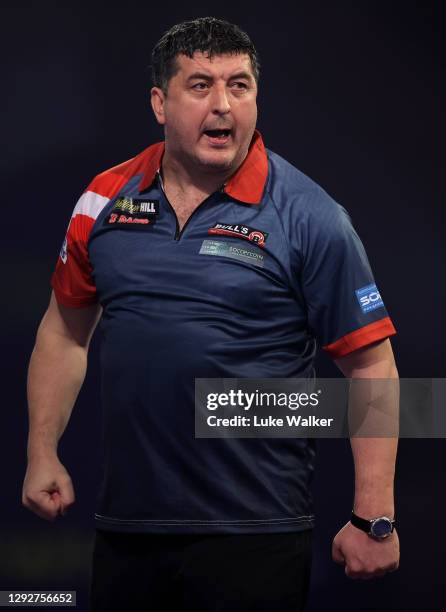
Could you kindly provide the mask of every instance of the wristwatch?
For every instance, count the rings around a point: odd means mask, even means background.
[[[362,530],[371,537],[380,540],[382,540],[390,536],[394,529],[395,525],[395,519],[391,519],[385,516],[381,516],[373,519],[365,519],[358,516],[352,511],[350,522],[356,527]]]

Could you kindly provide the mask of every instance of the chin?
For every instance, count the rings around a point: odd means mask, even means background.
[[[201,164],[203,166],[210,169],[220,170],[225,170],[231,167],[234,161],[234,156],[224,156],[220,155],[220,156],[215,155],[213,156],[200,156],[199,161]]]
[[[217,160],[206,160],[200,159],[201,168],[205,173],[207,169],[210,172],[215,172],[227,170],[231,168],[232,164],[231,160],[223,161],[218,162]]]

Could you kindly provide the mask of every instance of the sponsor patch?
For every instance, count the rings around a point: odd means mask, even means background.
[[[116,200],[111,211],[104,220],[104,225],[110,226],[142,229],[155,223],[156,217],[159,213],[159,200],[147,200],[125,197],[121,197]]]
[[[245,239],[252,242],[258,246],[263,247],[269,233],[241,224],[232,224],[216,223],[214,226],[208,229],[208,234],[215,235],[223,235]]]
[[[371,284],[366,286],[355,291],[357,298],[363,312],[366,313],[380,307],[384,307],[384,304],[377,288],[376,284]]]
[[[67,254],[68,256],[67,249],[67,236],[65,236],[60,252],[60,257],[64,264],[66,263],[67,259]]]
[[[248,246],[237,246],[231,243],[212,240],[204,240],[200,249],[199,254],[202,254],[227,257],[255,265],[259,267],[264,267],[265,256],[263,253],[256,251]]]

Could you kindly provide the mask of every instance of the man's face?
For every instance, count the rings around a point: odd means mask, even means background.
[[[160,88],[151,88],[152,106],[158,122],[165,126],[166,150],[178,160],[190,169],[213,173],[235,170],[245,158],[255,128],[257,117],[257,108],[256,104],[257,88],[253,73],[249,56],[245,54],[227,54],[215,56],[210,59],[201,52],[195,52],[192,58],[182,55],[177,56],[178,72],[170,79],[166,96]],[[228,130],[225,132],[212,132],[215,130]]]

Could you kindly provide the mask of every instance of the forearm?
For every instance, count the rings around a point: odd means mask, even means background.
[[[395,467],[398,438],[351,438],[351,444],[355,467],[355,491],[353,508],[356,514],[364,518],[372,518],[384,514],[390,518],[394,518],[394,483]]]
[[[354,435],[350,438],[355,470],[355,490],[353,507],[356,514],[365,518],[371,518],[382,514],[393,518],[395,510],[394,501],[394,482],[398,440],[399,406],[399,382],[397,369],[389,366],[389,369],[372,374],[380,379],[352,381],[356,391],[350,401],[350,412],[356,411],[360,414],[361,430],[359,437]]]
[[[63,433],[69,420],[76,399],[85,377],[87,362],[87,348],[79,345],[74,341],[63,335],[42,330],[38,332],[36,344],[31,357],[28,374],[28,408],[29,416],[28,459],[38,456],[56,453],[59,440]]]
[[[372,518],[379,514],[387,514],[393,519],[394,507],[394,479],[399,427],[399,378],[389,338],[348,354],[335,361],[346,378],[351,379],[349,398],[349,430],[355,469],[354,511],[364,518]]]

